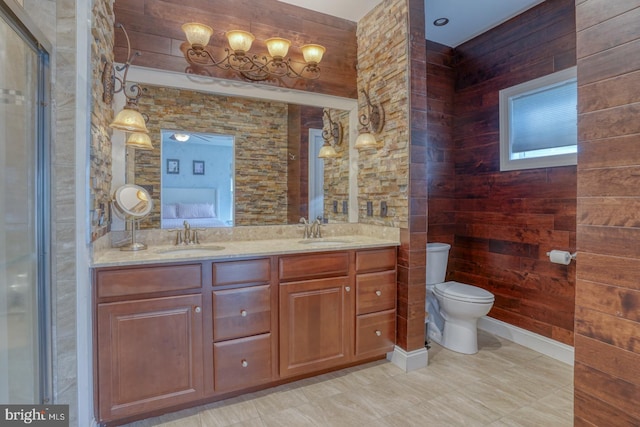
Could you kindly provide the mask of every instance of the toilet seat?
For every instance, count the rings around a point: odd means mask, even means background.
[[[493,303],[495,298],[492,293],[481,288],[453,281],[445,282],[436,284],[433,292],[441,297],[448,298],[453,300],[474,303]]]

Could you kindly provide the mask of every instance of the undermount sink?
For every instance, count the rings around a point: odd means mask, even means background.
[[[351,242],[347,240],[328,238],[310,238],[308,239],[301,240],[297,243],[311,245],[333,245],[346,244]]]
[[[178,246],[167,249],[157,250],[156,252],[160,254],[172,254],[195,255],[205,255],[209,253],[216,252],[224,249],[224,246],[201,246],[197,247],[183,246]]]

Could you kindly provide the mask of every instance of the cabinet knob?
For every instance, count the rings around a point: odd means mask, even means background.
[[[376,290],[375,293],[379,298],[382,294],[383,293],[379,290]]]
[[[246,359],[243,359],[241,362],[241,366],[244,368],[248,367],[248,363]]]
[[[375,333],[377,337],[378,335],[378,337],[382,335],[381,331],[380,330],[376,330]]]
[[[196,306],[194,310],[196,314],[197,313],[200,313],[201,311],[201,307],[197,306]]]
[[[346,286],[348,287],[345,287],[345,290],[346,292],[350,292],[351,289],[350,286]]]
[[[248,313],[247,312],[247,311],[243,309],[243,310],[240,311],[240,315],[243,317],[246,317]]]

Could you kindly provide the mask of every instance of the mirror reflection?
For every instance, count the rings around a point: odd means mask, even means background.
[[[135,150],[127,164],[127,180],[152,189],[151,193],[156,205],[147,220],[140,225],[144,228],[174,228],[185,216],[177,210],[181,204],[203,204],[194,215],[203,223],[196,227],[296,224],[300,218],[321,216],[329,222],[347,222],[349,193],[349,151],[348,142],[336,147],[340,157],[322,160],[317,158],[322,140],[324,110],[320,107],[297,105],[279,101],[222,95],[179,88],[144,85],[145,96],[140,99],[139,110],[150,118],[147,125],[155,145],[163,148],[149,151]],[[226,138],[231,157],[224,160],[225,165],[212,163],[201,152],[208,145],[192,143],[195,136],[181,146],[179,140],[186,135],[215,135]],[[331,117],[342,122],[345,134],[349,132],[349,111],[332,109]],[[213,183],[208,174],[215,171],[227,176],[228,181]],[[170,145],[177,151],[168,155]],[[156,143],[161,136],[161,144]]]
[[[161,228],[181,228],[185,220],[194,228],[232,226],[234,222],[234,137],[230,135],[199,133],[165,129],[161,131],[161,163],[162,167],[161,188],[162,201],[161,212]]]

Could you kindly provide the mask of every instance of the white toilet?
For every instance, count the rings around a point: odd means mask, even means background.
[[[444,347],[457,352],[467,354],[474,354],[478,352],[477,341],[477,320],[489,312],[494,302],[494,297],[492,293],[478,287],[452,281],[444,282],[447,267],[450,245],[443,243],[427,243],[426,285],[427,289],[426,310],[429,314],[427,320],[429,337]]]

